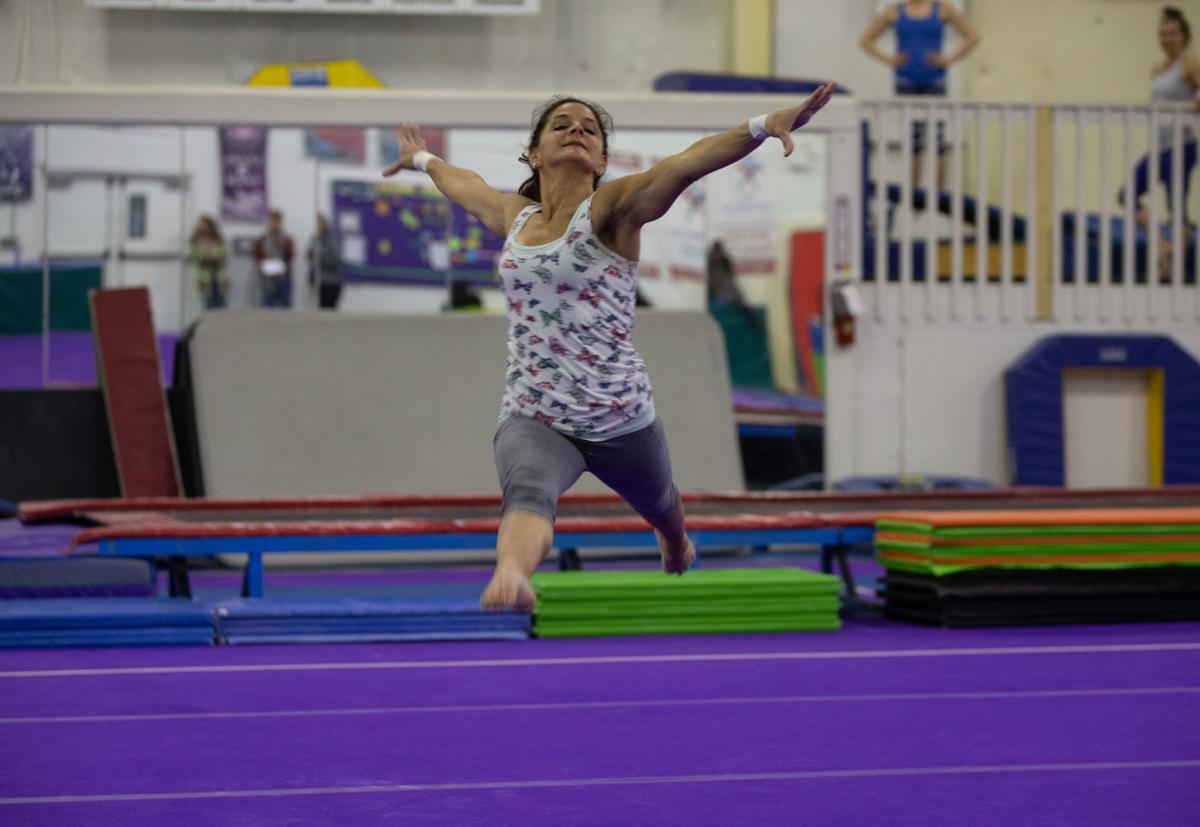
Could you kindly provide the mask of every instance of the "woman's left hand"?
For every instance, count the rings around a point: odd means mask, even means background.
[[[404,123],[398,128],[397,133],[400,155],[399,159],[384,170],[382,174],[386,177],[393,176],[402,169],[416,169],[413,165],[413,159],[417,152],[425,150],[426,146],[419,129],[414,123]]]
[[[774,112],[767,117],[764,127],[768,134],[780,139],[784,145],[784,157],[790,156],[795,147],[789,133],[803,126],[821,109],[827,104],[836,89],[836,83],[830,82],[819,87],[799,106]]]

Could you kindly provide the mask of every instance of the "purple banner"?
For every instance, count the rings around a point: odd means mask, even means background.
[[[6,126],[0,128],[0,202],[16,202],[28,200],[32,197],[33,175],[33,126]]]
[[[221,127],[220,132],[220,143],[222,174],[222,194],[221,217],[228,220],[261,222],[266,220],[268,212],[266,170],[266,129],[259,127]]]

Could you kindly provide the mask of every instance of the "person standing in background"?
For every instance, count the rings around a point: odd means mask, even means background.
[[[309,270],[309,284],[318,290],[318,306],[322,309],[337,309],[343,283],[341,260],[340,240],[332,230],[325,216],[318,215],[316,232],[308,248],[307,255]]]
[[[292,262],[294,257],[294,242],[283,229],[283,216],[281,211],[275,209],[270,212],[266,232],[255,241],[253,255],[263,292],[263,304],[267,307],[289,307],[291,303]]]
[[[228,278],[225,267],[226,261],[225,246],[215,219],[208,215],[201,215],[189,240],[189,254],[188,259],[194,270],[194,279],[206,309],[218,309],[226,306],[228,293]]]
[[[946,96],[946,69],[966,56],[979,43],[979,36],[962,13],[949,3],[938,0],[907,0],[891,5],[877,15],[860,38],[860,46],[873,58],[894,69],[895,94],[903,95]],[[925,121],[913,123],[912,181],[916,187],[921,181],[922,158],[926,150]],[[938,160],[937,173],[937,188],[943,190],[945,181],[945,153],[950,149],[944,138],[944,126],[940,121],[937,125]],[[875,45],[878,39],[887,29],[896,30],[897,50],[894,55],[885,54]],[[948,54],[943,51],[944,28],[948,24],[961,36],[962,42],[958,49]]]
[[[1200,62],[1187,51],[1190,44],[1190,26],[1182,11],[1173,7],[1164,7],[1159,21],[1158,40],[1165,59],[1151,69],[1151,99],[1155,104],[1190,103],[1200,109]],[[1157,136],[1160,156],[1158,178],[1165,190],[1168,216],[1173,208],[1174,127],[1169,123],[1160,123]],[[1192,172],[1197,160],[1196,134],[1186,122],[1182,129],[1182,182],[1183,222],[1185,231],[1190,232],[1192,226],[1188,214],[1188,202]],[[1149,216],[1142,199],[1150,189],[1148,155],[1137,164],[1134,177],[1136,221],[1144,228],[1148,226]],[[1167,234],[1160,237],[1158,252],[1158,271],[1161,279],[1170,279],[1173,251],[1172,240]]]
[[[710,244],[706,255],[707,295],[710,312],[716,307],[735,308],[752,330],[762,330],[764,326],[758,311],[748,305],[738,283],[734,263],[726,248],[720,240],[715,240]]]

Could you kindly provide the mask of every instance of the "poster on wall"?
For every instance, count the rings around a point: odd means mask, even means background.
[[[260,222],[265,221],[268,213],[266,169],[266,148],[267,132],[263,127],[221,127],[220,132],[220,146],[222,177],[221,215],[223,219],[235,221]]]
[[[706,193],[704,181],[698,181],[684,191],[661,221],[667,250],[667,265],[670,278],[703,282],[707,280],[706,237]]]
[[[365,130],[358,127],[317,127],[304,130],[304,149],[305,157],[323,162],[361,164],[366,162],[366,145]]]
[[[379,148],[380,166],[385,167],[389,166],[399,160],[400,154],[397,130],[384,128],[379,130]],[[446,147],[446,133],[445,129],[421,127],[421,136],[426,145],[426,150],[440,158],[448,158]]]
[[[0,126],[0,202],[22,202],[30,199],[32,195],[33,179],[33,126]]]
[[[415,284],[442,284],[451,274],[456,281],[485,285],[493,283],[496,262],[505,241],[432,187],[402,182],[374,182],[345,180],[332,183],[334,221],[342,240],[343,274],[349,280]]]
[[[710,217],[713,237],[723,242],[734,262],[735,270],[739,275],[764,275],[775,273],[777,258],[777,236],[778,210],[769,184],[765,160],[755,155],[749,155],[730,167],[722,175],[713,176],[710,186],[711,204]]]

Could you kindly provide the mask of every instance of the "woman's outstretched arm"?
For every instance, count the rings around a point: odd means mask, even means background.
[[[793,151],[791,132],[807,123],[829,100],[837,87],[833,82],[821,86],[800,105],[770,113],[763,123],[748,122],[699,141],[680,153],[663,159],[644,172],[619,178],[601,187],[594,200],[597,215],[606,226],[634,229],[662,217],[688,186],[712,172],[734,163],[752,152],[767,137],[775,137],[783,142],[785,157]]]
[[[506,236],[519,211],[532,202],[528,199],[515,194],[501,192],[488,185],[483,178],[473,171],[451,165],[427,151],[419,130],[414,124],[406,123],[399,128],[400,159],[382,171],[385,178],[394,175],[402,169],[423,169],[442,193],[478,218],[488,229],[502,237]]]

